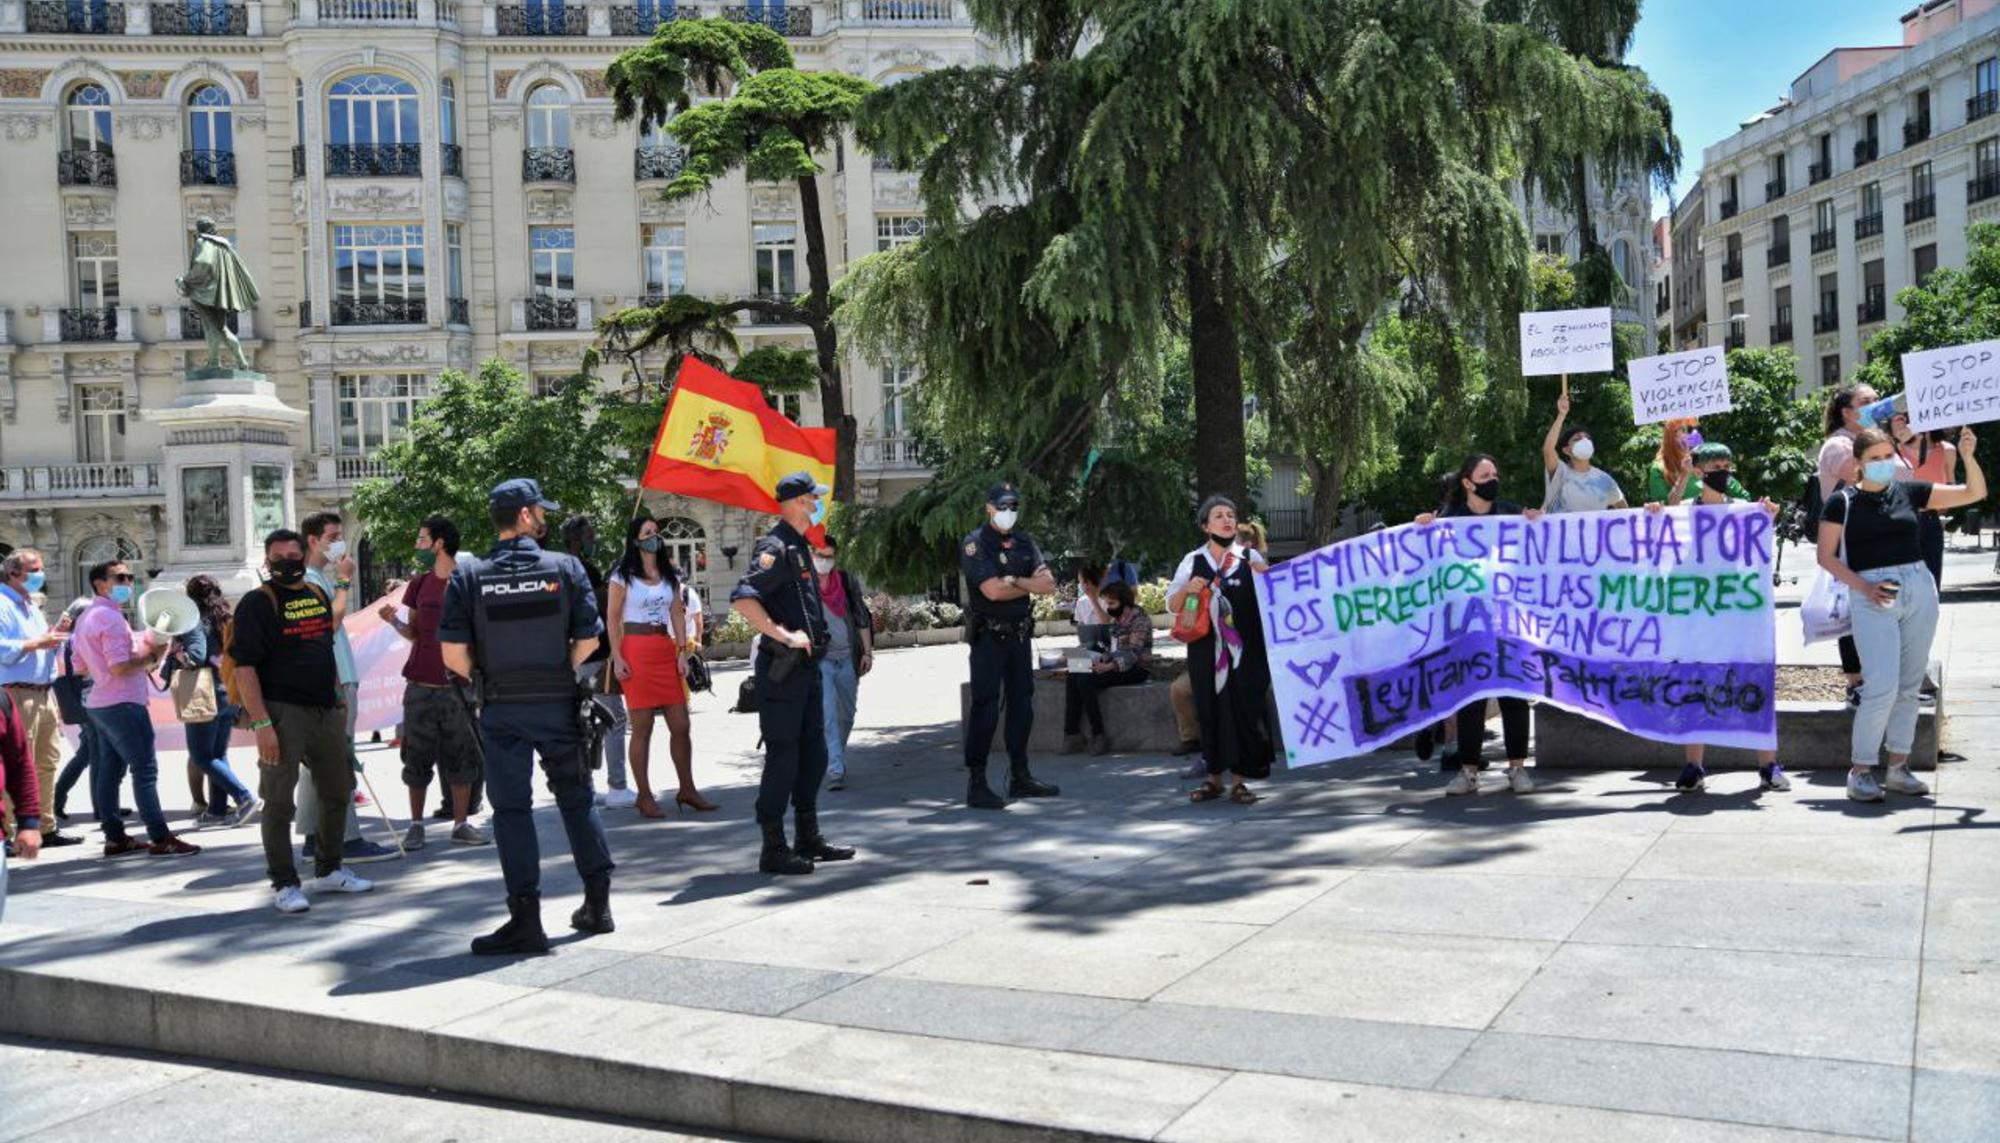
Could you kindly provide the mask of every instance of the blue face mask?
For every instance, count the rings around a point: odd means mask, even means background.
[[[1895,461],[1886,459],[1866,462],[1863,467],[1863,475],[1865,480],[1871,483],[1886,484],[1893,480],[1896,470]]]
[[[130,601],[133,595],[133,587],[128,584],[116,584],[112,589],[110,596],[112,601],[122,606]]]
[[[43,591],[46,580],[44,571],[35,571],[27,574],[25,585],[26,591],[31,594]]]

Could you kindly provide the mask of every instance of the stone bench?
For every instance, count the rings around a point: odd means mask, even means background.
[[[1171,676],[1160,679],[1157,665],[1155,679],[1141,684],[1112,688],[1099,694],[1107,735],[1114,753],[1169,754],[1180,744],[1169,695]],[[1030,756],[1054,755],[1061,748],[1066,679],[1064,672],[1037,671],[1034,683],[1034,722],[1029,745]],[[992,757],[1004,760],[1004,698],[1003,713],[992,745]],[[961,728],[969,712],[971,701],[970,683],[961,684]]]

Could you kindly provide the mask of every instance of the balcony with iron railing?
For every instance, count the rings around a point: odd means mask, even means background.
[[[249,9],[247,5],[228,5],[197,0],[186,0],[182,3],[153,3],[149,5],[150,24],[153,35],[180,36],[246,36],[250,28]]]
[[[525,184],[550,183],[573,185],[576,181],[575,152],[569,148],[543,147],[532,147],[522,150],[522,179]]]
[[[306,162],[305,147],[301,145],[294,145],[291,149],[291,156],[292,178],[297,179],[305,178],[306,173]]]
[[[1789,266],[1791,259],[1791,252],[1789,241],[1770,246],[1766,253],[1767,268],[1776,268]]]
[[[457,26],[457,0],[292,0],[290,23],[292,27],[302,27]]]
[[[12,500],[141,498],[162,496],[160,464],[154,463],[111,462],[91,462],[77,464],[10,467],[0,468],[0,501]]]
[[[110,151],[82,150],[65,150],[58,153],[58,183],[62,186],[74,186],[116,188],[117,184],[115,157]]]
[[[447,324],[452,326],[469,327],[469,302],[466,298],[447,297]]]
[[[2000,196],[2000,170],[1987,170],[1979,173],[1967,182],[1967,204],[1976,204]]]
[[[640,181],[657,180],[670,180],[679,176],[684,168],[686,153],[684,148],[677,146],[642,146],[635,151],[634,169],[635,179]]]
[[[453,143],[445,143],[440,146],[442,175],[452,177],[463,178],[463,149],[461,145]]]
[[[588,35],[589,14],[586,6],[579,4],[547,4],[531,6],[502,6],[495,9],[496,29],[500,36],[550,37],[579,37]]]
[[[1655,316],[1664,316],[1671,310],[1671,299],[1669,294],[1663,290],[1656,298]]]
[[[62,307],[55,311],[55,340],[67,343],[121,341],[120,307],[114,306]]]
[[[512,306],[512,328],[514,332],[569,332],[592,329],[593,323],[591,299],[542,295],[536,295],[515,300]]]
[[[1908,201],[1904,204],[1904,216],[1906,226],[1935,217],[1936,211],[1936,194],[1928,194]]]
[[[325,146],[326,178],[416,177],[421,175],[421,145],[413,143],[390,144],[329,144]]]
[[[1808,169],[1809,185],[1815,185],[1830,178],[1832,174],[1831,163],[1824,161],[1811,163]]]
[[[236,157],[232,151],[198,150],[183,150],[180,155],[180,185],[185,186],[208,186],[233,187],[237,185]]]
[[[1904,148],[1912,147],[1929,139],[1932,132],[1932,124],[1928,117],[1905,120],[1903,127]]]
[[[2000,111],[2000,91],[1990,90],[1977,93],[1966,100],[1966,117],[1968,123],[1993,115],[1996,111]]]
[[[1811,252],[1816,255],[1833,251],[1837,248],[1837,231],[1830,229],[1813,232],[1810,239]]]
[[[298,307],[299,329],[310,329],[312,325],[312,300],[308,299],[302,299]]]
[[[1792,341],[1794,334],[1794,328],[1790,320],[1785,320],[1770,326],[1769,333],[1769,343],[1774,346],[1786,344]]]
[[[692,5],[653,5],[643,8],[635,6],[611,8],[609,12],[611,34],[615,36],[650,36],[662,25],[670,22],[699,19],[701,14],[698,8]]]
[[[332,325],[339,326],[423,325],[428,321],[426,300],[420,297],[365,300],[346,298],[335,298],[332,309]]]
[[[1879,156],[1879,139],[1873,138],[1866,138],[1856,141],[1853,150],[1853,165],[1858,168],[1876,160]]]
[[[1739,211],[1739,201],[1734,198],[1720,200],[1719,208],[1721,220],[1726,220],[1734,217]]]
[[[89,0],[28,0],[25,11],[25,31],[31,34],[82,35],[124,35],[127,30],[126,4],[122,3],[96,2]]]
[[[787,315],[758,311],[744,311],[743,318],[747,324],[757,326],[790,325],[800,324],[799,320]],[[755,296],[761,300],[796,305],[805,295],[800,293],[759,290]]]
[[[1726,283],[1741,280],[1743,273],[1743,261],[1740,255],[1725,258],[1722,268],[1722,280]]]
[[[859,0],[859,21],[874,24],[933,24],[957,22],[967,18],[961,9],[962,5],[954,4],[953,0]]]
[[[874,472],[916,472],[928,470],[929,466],[924,460],[917,438],[906,433],[879,437],[864,437],[857,441],[857,469]]]
[[[1857,320],[1860,325],[1867,325],[1884,321],[1886,317],[1886,289],[1881,283],[1865,286],[1863,301],[1857,305]]]
[[[1765,202],[1775,201],[1785,196],[1787,192],[1787,184],[1783,177],[1777,179],[1769,180],[1764,184]]]
[[[1813,330],[1815,335],[1837,332],[1839,328],[1838,312],[1837,311],[1823,311],[1815,313],[1813,320]]]
[[[810,37],[813,33],[813,17],[810,9],[797,6],[752,8],[746,5],[734,5],[721,8],[721,17],[730,22],[760,24],[788,37]]]
[[[1870,238],[1879,237],[1884,231],[1884,215],[1878,210],[1872,213],[1857,216],[1854,222],[1854,235],[1857,242]]]

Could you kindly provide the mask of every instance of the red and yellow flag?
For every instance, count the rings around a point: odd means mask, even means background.
[[[808,471],[829,488],[834,482],[836,446],[834,429],[803,429],[772,408],[759,387],[732,377],[689,357],[683,363],[641,482],[642,487],[769,513],[779,510],[773,494],[778,480],[792,472]]]

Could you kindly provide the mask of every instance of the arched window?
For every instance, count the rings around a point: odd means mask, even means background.
[[[440,141],[446,145],[452,145],[458,142],[456,123],[457,108],[454,82],[449,76],[440,80]]]
[[[233,124],[229,96],[226,90],[217,85],[204,85],[194,89],[188,99],[188,131],[189,149],[198,152],[233,153]]]
[[[394,75],[378,73],[367,73],[344,77],[333,84],[329,94],[327,136],[333,145],[374,145],[415,144],[420,142],[417,92],[410,82]]]
[[[693,578],[698,570],[705,568],[707,563],[705,531],[698,522],[684,517],[667,517],[657,521],[659,533],[665,545],[660,555],[669,560],[687,577]]]
[[[1631,244],[1623,237],[1614,241],[1612,248],[1612,261],[1623,283],[1628,286],[1635,286],[1638,280],[1637,271],[1634,263]]]
[[[533,88],[528,98],[528,146],[532,149],[571,149],[569,96],[559,85],[546,83]]]
[[[76,550],[74,565],[78,595],[87,598],[93,595],[88,577],[90,569],[97,564],[109,561],[125,562],[136,578],[143,577],[143,553],[137,545],[121,537],[99,536],[84,541]],[[135,602],[142,587],[135,582],[133,597]]]
[[[68,150],[112,153],[111,101],[106,89],[96,83],[85,83],[72,88],[66,100],[66,145]]]

